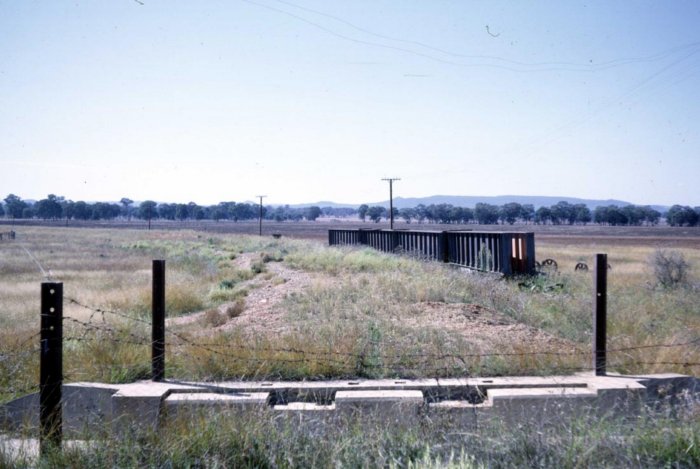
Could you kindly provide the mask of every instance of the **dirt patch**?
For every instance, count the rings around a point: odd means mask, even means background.
[[[491,352],[497,350],[511,350],[516,346],[521,346],[528,349],[549,352],[562,352],[566,353],[575,351],[575,344],[569,341],[554,336],[539,329],[516,322],[512,319],[494,310],[475,304],[451,304],[435,302],[427,302],[417,305],[422,314],[416,315],[402,320],[403,324],[415,328],[437,328],[454,332],[475,346],[475,352]]]
[[[282,307],[282,303],[287,296],[292,293],[301,293],[311,286],[317,284],[329,285],[335,280],[316,274],[292,269],[282,262],[269,262],[264,264],[266,271],[257,275],[253,279],[239,284],[250,292],[245,297],[245,308],[239,316],[227,320],[224,324],[214,327],[210,326],[199,332],[205,334],[212,330],[227,331],[239,328],[251,333],[263,333],[267,335],[274,335],[283,332],[289,328],[289,322],[282,319],[286,313]],[[259,253],[245,253],[238,256],[233,262],[234,266],[240,269],[250,269],[253,263],[261,261]],[[206,310],[188,315],[167,320],[169,325],[185,325],[203,321]],[[217,309],[223,314],[235,302],[231,302],[220,305]]]

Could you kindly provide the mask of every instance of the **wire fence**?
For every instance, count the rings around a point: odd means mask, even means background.
[[[298,346],[275,345],[269,341],[245,343],[227,341],[227,336],[213,337],[198,337],[165,328],[168,360],[173,360],[170,376],[187,379],[192,367],[183,366],[182,361],[220,363],[212,379],[267,379],[282,375],[315,378],[409,377],[438,378],[457,376],[493,376],[506,373],[533,374],[569,373],[594,371],[593,351],[584,347],[574,350],[544,350],[471,352],[463,350],[435,350],[415,351],[419,344],[406,344],[396,340],[363,338],[350,350],[319,349],[318,345]],[[147,351],[155,344],[150,334],[153,322],[144,317],[121,311],[91,306],[74,298],[66,297],[67,302],[89,313],[87,318],[63,315],[65,333],[62,340],[67,344],[66,377],[70,380],[92,380],[105,377],[114,381],[149,377],[151,357]],[[614,358],[608,366],[640,373],[661,367],[692,372],[700,368],[700,362],[686,358],[685,352],[700,346],[700,337],[679,342],[644,344],[609,348],[606,353]],[[0,346],[0,368],[3,373],[3,396],[17,396],[36,392],[39,387],[33,374],[22,373],[24,367],[37,365],[40,351],[41,329],[11,346]],[[98,349],[103,351],[89,367],[83,358],[78,366],[71,366],[70,355]],[[118,346],[130,349],[128,364],[117,362],[123,356],[116,352]],[[648,353],[665,349],[678,350],[670,360],[667,353],[656,358]],[[200,373],[196,378],[207,378],[206,373]],[[228,371],[230,376],[221,375]]]

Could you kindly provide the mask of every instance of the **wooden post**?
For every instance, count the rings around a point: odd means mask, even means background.
[[[165,280],[165,260],[153,260],[152,271],[152,377],[153,381],[162,381],[164,377],[165,363]]]
[[[595,286],[594,299],[595,308],[594,315],[594,321],[593,364],[596,376],[606,376],[606,334],[607,312],[607,254],[597,254],[595,262],[594,277]]]
[[[41,291],[40,370],[40,453],[42,457],[48,455],[52,448],[60,448],[62,439],[62,409],[61,405],[62,367],[63,283],[45,282],[41,284]]]

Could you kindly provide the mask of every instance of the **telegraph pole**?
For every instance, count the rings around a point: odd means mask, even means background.
[[[259,208],[259,235],[262,236],[262,231],[263,203],[262,205],[263,198],[268,197],[265,195],[259,195],[255,197],[257,197],[260,199]]]
[[[402,179],[398,178],[384,178],[381,180],[389,182],[390,194],[390,229],[394,230],[393,229],[394,227],[394,223],[393,200],[393,182],[395,181],[399,181]]]

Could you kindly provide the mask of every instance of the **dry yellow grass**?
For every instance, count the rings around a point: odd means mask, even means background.
[[[210,309],[245,296],[249,289],[285,285],[263,262],[284,260],[284,265],[326,276],[334,281],[315,283],[312,288],[292,294],[284,303],[284,331],[213,330],[223,320],[243,320],[217,314],[216,321],[194,321],[169,329],[200,343],[205,333],[207,346],[194,346],[169,335],[168,374],[185,378],[265,377],[312,378],[335,376],[404,376],[564,372],[589,367],[592,300],[592,274],[572,271],[577,261],[592,264],[593,254],[607,251],[612,269],[609,274],[609,349],[627,349],[610,353],[611,367],[624,372],[698,372],[700,319],[696,285],[672,290],[657,288],[647,262],[653,247],[537,243],[537,259],[554,258],[559,264],[559,272],[537,279],[501,281],[485,275],[472,275],[437,263],[427,263],[364,249],[332,249],[314,242],[212,234],[189,231],[140,231],[36,227],[19,229],[16,242],[0,244],[0,352],[11,358],[0,363],[2,400],[35,386],[37,379],[37,358],[32,339],[39,327],[39,286],[43,275],[25,248],[54,279],[64,282],[65,316],[93,324],[95,330],[87,330],[76,322],[66,322],[66,336],[77,339],[66,341],[66,379],[125,381],[148,376],[150,331],[145,323],[94,311],[96,307],[147,320],[150,312],[150,270],[152,258],[167,259],[167,308],[170,314],[183,314]],[[473,305],[491,311],[496,325],[504,317],[533,331],[528,337],[514,333],[528,329],[494,327],[493,342],[470,332],[459,312],[450,305]],[[253,270],[237,261],[241,253],[251,253],[259,264]],[[692,267],[700,266],[700,250],[682,250]],[[581,355],[532,355],[546,347],[547,351],[581,351]],[[638,347],[675,343],[693,343],[684,347]],[[516,357],[487,355],[494,352],[516,353]],[[73,298],[89,309],[69,302]]]

